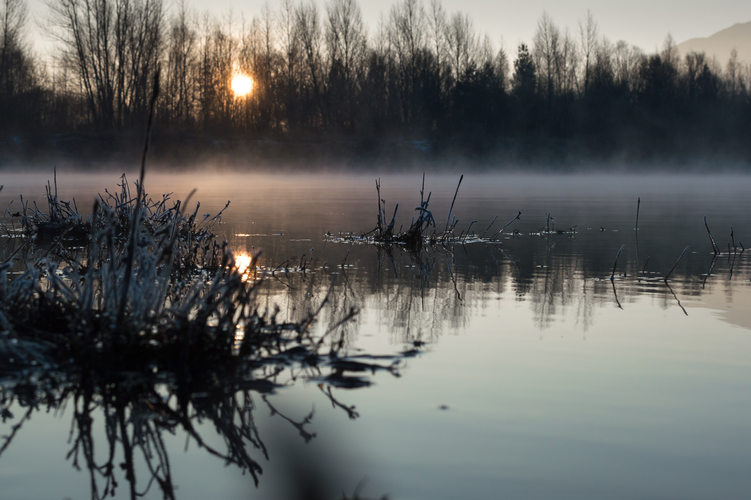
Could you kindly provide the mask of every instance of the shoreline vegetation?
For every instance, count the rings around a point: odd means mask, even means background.
[[[36,411],[72,409],[71,447],[67,457],[75,468],[89,472],[92,500],[113,495],[123,479],[133,499],[155,486],[166,500],[176,498],[163,433],[181,429],[200,449],[250,474],[257,484],[263,469],[255,455],[269,456],[252,414],[262,406],[289,423],[307,442],[316,435],[309,430],[314,412],[297,420],[280,412],[267,396],[298,378],[316,381],[321,392],[352,419],[360,416],[354,408],[338,401],[331,388],[356,389],[372,384],[366,374],[384,370],[398,377],[401,360],[419,354],[419,344],[391,356],[347,355],[344,328],[358,313],[355,307],[337,309],[337,298],[329,292],[300,304],[296,320],[258,297],[265,278],[255,271],[255,256],[246,270],[240,270],[226,242],[220,242],[214,230],[222,214],[199,216],[200,203],[188,211],[189,200],[172,202],[168,195],[152,200],[143,189],[143,177],[132,186],[123,175],[117,191],[104,191],[88,217],[81,216],[75,201],[59,200],[56,179],[46,187],[46,211],[24,198],[19,212],[6,211],[0,227],[4,237],[0,267],[0,410],[4,422],[12,422],[9,433],[0,438],[0,456]],[[204,440],[205,422],[211,422],[224,441],[225,449],[218,449]],[[107,442],[94,453],[95,430],[92,421],[103,420]],[[335,308],[328,327],[313,327],[326,305]],[[136,478],[136,470],[146,471],[145,477]]]
[[[609,41],[588,12],[574,29],[558,26],[546,12],[539,18],[534,39],[510,48],[476,31],[466,13],[446,11],[439,1],[395,0],[377,27],[366,27],[357,0],[335,0],[322,4],[286,0],[251,15],[243,24],[212,13],[199,14],[186,3],[169,5],[163,0],[52,1],[46,4],[45,28],[55,40],[51,45],[52,64],[30,50],[26,34],[29,18],[25,0],[9,0],[0,7],[0,128],[0,164],[58,158],[70,154],[82,161],[115,162],[138,151],[141,127],[148,115],[150,82],[159,71],[163,93],[155,111],[155,125],[161,137],[153,159],[176,168],[197,158],[225,157],[250,169],[259,161],[296,163],[300,169],[314,161],[354,165],[384,162],[466,162],[488,167],[620,162],[636,166],[643,162],[728,161],[747,169],[751,161],[751,147],[746,135],[751,126],[751,67],[734,53],[724,62],[696,52],[680,55],[670,35],[661,50],[648,54],[624,41]],[[238,94],[231,83],[238,75],[253,83],[248,94]]]
[[[449,246],[471,243],[497,243],[497,240],[511,224],[521,219],[521,211],[498,231],[491,231],[499,216],[496,216],[487,228],[479,235],[471,230],[477,220],[472,220],[465,230],[457,231],[460,221],[455,214],[451,216],[464,176],[460,176],[445,223],[438,223],[429,207],[432,191],[425,195],[425,174],[423,173],[419,206],[415,208],[409,227],[404,230],[404,224],[396,225],[399,203],[395,205],[390,221],[387,214],[386,200],[381,198],[380,179],[376,179],[376,186],[378,210],[376,227],[369,231],[359,235],[352,233],[334,235],[327,233],[323,236],[327,242],[374,245],[390,253],[393,247],[400,248],[416,257],[427,247],[434,248],[441,247],[448,250]],[[543,234],[553,234],[549,223]],[[560,230],[559,234],[570,234]]]

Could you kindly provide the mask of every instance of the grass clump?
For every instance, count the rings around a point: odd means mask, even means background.
[[[425,246],[446,245],[472,243],[491,243],[511,224],[520,219],[521,211],[499,231],[490,237],[485,236],[497,219],[497,215],[486,230],[480,235],[470,232],[477,220],[471,221],[466,230],[456,232],[460,220],[452,213],[463,178],[463,174],[459,179],[447,217],[446,222],[441,230],[441,224],[436,223],[435,217],[429,207],[432,191],[425,197],[424,189],[425,185],[424,173],[420,193],[420,205],[414,209],[418,215],[412,218],[409,228],[402,232],[403,226],[396,229],[396,219],[399,206],[396,203],[391,220],[387,223],[386,201],[381,197],[380,188],[380,180],[376,180],[378,208],[376,227],[370,231],[359,236],[349,233],[335,237],[327,232],[328,239],[335,242],[362,243],[383,246],[399,245],[409,252],[420,252]]]
[[[39,237],[49,223],[58,225],[54,239],[21,275],[11,278],[12,258],[0,265],[0,409],[4,421],[12,417],[11,408],[14,403],[28,410],[0,445],[1,455],[31,413],[41,406],[58,409],[72,401],[74,421],[69,458],[78,469],[83,464],[90,473],[93,500],[111,495],[117,486],[115,456],[121,452],[125,459],[122,466],[133,499],[142,494],[136,490],[135,463],[138,449],[151,475],[147,485],[158,484],[165,498],[175,498],[162,432],[180,427],[202,448],[258,478],[262,468],[251,455],[253,448],[268,456],[251,416],[259,398],[275,413],[279,413],[264,396],[277,388],[280,375],[288,366],[331,367],[333,381],[345,381],[348,370],[333,341],[327,354],[321,354],[328,333],[316,336],[311,327],[329,297],[297,321],[279,320],[279,310],[262,307],[257,294],[262,283],[240,272],[226,243],[220,243],[212,229],[219,216],[196,222],[198,207],[186,216],[179,201],[171,204],[167,196],[156,202],[147,197],[140,182],[133,197],[124,177],[118,194],[100,198],[89,217],[80,216],[74,204],[63,203],[48,189],[48,213],[36,209],[23,215],[29,242]],[[94,456],[92,421],[95,410],[103,413],[109,451],[103,463]],[[206,444],[195,423],[210,420],[227,445],[220,451]],[[305,429],[311,415],[298,422],[284,416],[307,440],[314,436]],[[75,230],[86,243],[80,248],[71,248],[64,237]],[[349,321],[358,312],[352,307],[336,325]],[[328,397],[335,402],[329,387]]]

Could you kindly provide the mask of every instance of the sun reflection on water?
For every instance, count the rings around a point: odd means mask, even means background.
[[[238,272],[244,276],[244,279],[248,279],[246,275],[252,270],[249,269],[254,257],[247,253],[239,253],[234,256],[235,260],[235,264],[238,270]]]

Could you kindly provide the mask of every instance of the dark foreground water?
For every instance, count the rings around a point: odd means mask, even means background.
[[[393,354],[418,346],[421,352],[392,369],[365,375],[372,385],[355,389],[334,387],[308,373],[290,373],[287,386],[268,400],[296,421],[315,411],[307,430],[317,435],[307,443],[293,425],[264,407],[254,415],[269,452],[259,487],[233,467],[189,444],[179,431],[166,436],[178,499],[285,498],[305,476],[318,478],[331,496],[351,493],[366,478],[362,496],[404,499],[502,498],[534,499],[630,498],[748,498],[751,493],[751,254],[740,250],[751,243],[751,179],[744,177],[669,177],[468,175],[462,184],[453,211],[463,232],[475,220],[471,231],[491,237],[521,210],[521,217],[493,242],[430,248],[419,254],[334,241],[325,234],[369,232],[376,224],[376,188],[371,176],[261,176],[225,174],[147,177],[147,192],[183,198],[196,187],[201,213],[215,213],[231,200],[221,228],[239,258],[262,249],[260,264],[270,273],[263,298],[292,319],[334,287],[333,299],[317,325],[324,331],[350,304],[360,308],[358,319],[343,330],[348,353]],[[66,459],[72,411],[46,412],[42,409],[27,423],[0,457],[0,496],[5,499],[90,498],[89,478]],[[399,202],[398,223],[407,226],[419,203],[420,175],[383,177],[381,191],[389,216]],[[117,176],[62,173],[57,176],[61,199],[75,198],[80,209],[92,205],[95,193],[116,187]],[[1,173],[1,208],[20,194],[41,202],[47,177]],[[444,225],[459,176],[427,176],[434,218]],[[715,257],[702,218],[706,217],[722,254]],[[3,422],[1,434],[9,434],[16,419]],[[688,249],[667,281],[663,281],[687,245]],[[206,438],[222,442],[207,422]],[[638,232],[635,228],[637,197],[641,197]],[[295,269],[304,254],[307,272]],[[155,486],[145,498],[162,497]],[[737,250],[729,248],[731,226]],[[623,247],[611,282],[616,253]]]

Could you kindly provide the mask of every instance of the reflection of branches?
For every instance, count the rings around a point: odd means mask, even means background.
[[[306,444],[316,437],[316,433],[311,433],[306,430],[305,426],[310,424],[314,415],[314,410],[312,410],[302,421],[298,422],[283,414],[269,402],[265,395],[261,397],[271,411],[272,416],[274,415],[278,415],[292,425],[296,429],[297,429],[300,435],[305,440]]]
[[[668,289],[671,293],[679,306],[683,311],[686,316],[688,316],[688,314],[686,310],[682,305],[680,301],[675,293],[669,283],[668,283],[666,279],[664,282]]]
[[[718,254],[714,254],[708,270],[704,277],[702,284],[702,289],[704,289],[708,278],[712,275],[712,271],[718,259]]]
[[[586,332],[592,324],[593,318],[592,295],[587,293],[587,280],[581,280],[581,292],[577,294],[579,298],[576,322],[578,325],[581,317],[581,321],[582,329]]]
[[[28,407],[25,414],[13,427],[0,450],[1,455],[32,414],[45,402],[50,409],[61,410],[69,403],[74,407],[70,438],[71,447],[67,455],[75,469],[88,471],[92,500],[98,500],[114,494],[118,486],[117,471],[122,468],[131,499],[146,495],[154,483],[158,486],[164,499],[173,500],[175,496],[168,451],[163,438],[163,431],[173,433],[178,426],[201,448],[210,454],[251,474],[257,484],[262,468],[250,452],[256,449],[268,460],[268,453],[252,415],[256,408],[252,394],[257,391],[273,415],[290,423],[307,443],[317,435],[309,429],[314,415],[312,411],[299,421],[289,417],[272,404],[267,395],[275,386],[248,374],[245,378],[229,377],[230,373],[215,373],[191,377],[186,386],[173,376],[125,374],[114,371],[108,379],[83,377],[78,370],[66,375],[53,377],[38,376],[34,385],[27,381],[10,384],[6,382],[0,392],[4,420],[14,418],[8,409],[13,403]],[[396,366],[399,359],[415,354],[408,351],[394,356],[376,356],[372,358],[391,361],[391,365],[367,362],[360,358],[342,358],[335,356],[320,356],[309,352],[305,359],[332,372],[317,385],[334,406],[343,409],[351,420],[359,416],[354,406],[348,406],[335,398],[331,386],[362,387],[369,384],[341,384],[348,379],[367,380],[362,377],[347,377],[346,372],[374,372],[384,370],[398,376]],[[96,413],[102,413],[107,447],[103,464],[95,453],[93,426]],[[209,445],[196,424],[209,420],[225,444],[222,450]],[[276,362],[302,360],[300,345],[276,353]],[[139,460],[148,476],[141,479],[145,489],[137,488],[138,479],[136,474]],[[121,468],[115,461],[118,456],[122,457]],[[271,376],[276,377],[281,373],[276,369]]]
[[[348,415],[349,419],[355,419],[359,417],[359,413],[355,409],[355,405],[347,406],[340,402],[333,396],[331,386],[328,386],[324,388],[324,384],[318,384],[318,387],[325,396],[329,399],[332,404],[332,407],[338,407],[344,410]]]
[[[10,444],[17,433],[21,428],[26,421],[30,419],[32,412],[33,414],[34,407],[29,407],[23,418],[16,424],[12,426],[11,432],[8,436],[2,436],[5,441],[3,445],[0,449],[0,456]],[[11,416],[10,412],[5,408],[3,414],[3,423],[6,419],[6,411],[8,416]]]
[[[168,453],[162,434],[179,428],[204,451],[251,474],[257,484],[262,468],[252,453],[256,449],[268,460],[268,453],[255,422],[253,392],[258,393],[273,414],[290,423],[307,442],[316,435],[308,429],[313,417],[313,411],[299,422],[279,411],[266,396],[279,386],[280,377],[318,379],[321,389],[335,407],[341,408],[351,419],[359,416],[354,408],[341,403],[333,396],[331,387],[357,388],[371,385],[364,374],[387,370],[398,377],[397,366],[399,359],[413,356],[419,351],[413,350],[391,356],[347,357],[340,338],[331,339],[331,333],[351,321],[357,311],[352,309],[321,333],[313,333],[314,319],[323,311],[316,309],[301,322],[283,322],[276,311],[268,315],[254,315],[243,320],[245,334],[241,341],[222,343],[222,351],[230,357],[217,354],[199,340],[198,333],[189,328],[182,332],[182,340],[173,354],[163,357],[151,352],[136,359],[130,353],[116,365],[109,353],[102,363],[102,352],[80,353],[76,364],[63,366],[34,341],[24,339],[10,346],[24,368],[31,366],[20,361],[39,358],[57,371],[37,370],[34,376],[14,383],[6,376],[0,391],[0,409],[4,420],[13,418],[8,409],[12,403],[27,407],[25,415],[13,426],[0,451],[4,452],[23,425],[43,403],[58,412],[69,404],[74,407],[68,456],[74,468],[88,471],[92,500],[114,495],[118,485],[117,472],[121,467],[132,499],[147,494],[153,485],[158,485],[164,499],[173,500],[175,494]],[[104,459],[95,453],[93,424],[96,412],[103,415],[106,444]],[[223,448],[213,447],[202,435],[199,424],[208,420],[224,442]],[[340,291],[331,284],[322,303],[337,303]],[[319,354],[325,344],[331,344],[327,355]],[[388,360],[389,366],[366,359]],[[136,370],[143,362],[147,370]],[[364,375],[349,376],[350,371]],[[115,461],[121,456],[122,467]]]
[[[456,297],[459,301],[462,301],[462,297],[458,289],[457,284],[456,278],[452,270],[452,264],[454,257],[452,252],[447,252],[446,256],[446,260],[447,268],[450,278],[453,284]]]
[[[611,279],[611,283],[614,296],[618,308],[623,309],[617,295],[615,284],[615,280]]]

